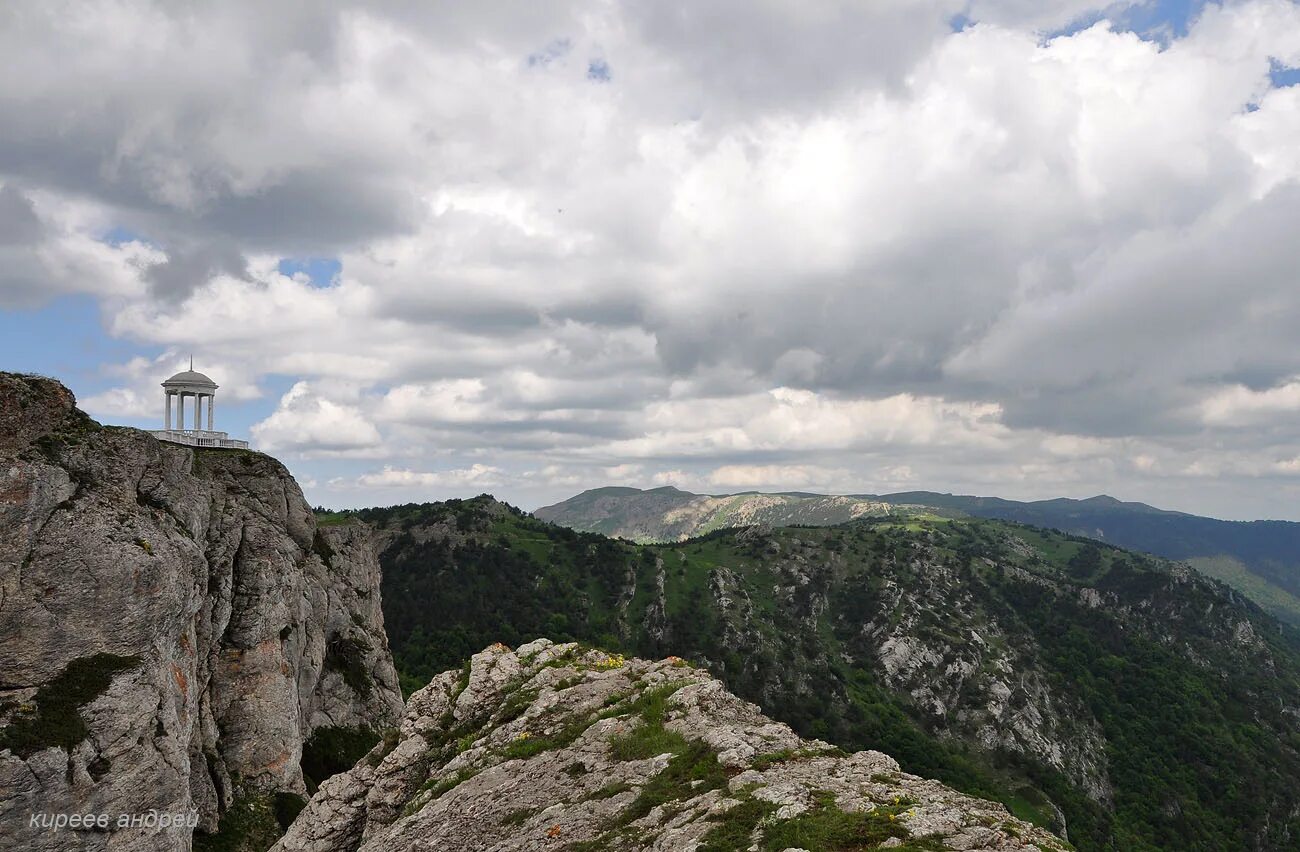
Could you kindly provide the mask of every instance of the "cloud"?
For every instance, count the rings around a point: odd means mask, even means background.
[[[817,488],[833,490],[836,486],[853,479],[846,471],[828,469],[804,465],[727,465],[713,469],[707,476],[707,482],[716,487],[751,489],[786,489]]]
[[[151,246],[134,240],[111,245],[98,238],[108,214],[103,208],[43,191],[21,188],[10,180],[0,183],[0,309],[37,306],[59,296],[74,293],[91,293],[110,298],[140,296],[144,290],[141,278],[166,257]]]
[[[6,184],[0,187],[0,245],[29,245],[40,240],[43,233],[43,227],[35,211],[35,207],[31,200],[12,185]]]
[[[491,487],[501,483],[503,471],[499,468],[479,464],[475,464],[468,468],[431,472],[420,472],[386,466],[379,472],[358,476],[357,483],[363,487],[400,488]]]
[[[98,296],[109,334],[130,351],[86,401],[105,416],[152,417],[158,375],[191,350],[237,405],[286,380],[294,385],[252,430],[259,447],[289,454],[340,500],[392,499],[391,486],[360,478],[337,459],[359,456],[413,476],[406,489],[472,487],[468,480],[419,478],[483,467],[515,499],[540,502],[583,484],[681,482],[706,487],[831,487],[865,491],[900,483],[1030,496],[1099,489],[1225,513],[1268,512],[1291,492],[1258,488],[1300,451],[1287,389],[1299,374],[1300,250],[1289,231],[1300,216],[1300,87],[1272,87],[1270,63],[1300,64],[1300,5],[1279,0],[1209,3],[1186,31],[1152,40],[1121,28],[1132,2],[915,0],[808,4],[730,1],[706,4],[275,5],[234,2],[185,12],[141,1],[0,12],[0,123],[0,307],[30,307],[71,292]],[[279,273],[281,259],[337,258],[338,274],[327,287]]]
[[[99,418],[126,417],[140,418],[157,415],[161,425],[161,407],[158,401],[161,394],[144,395],[130,388],[112,388],[106,391],[78,400],[79,407]]]
[[[844,451],[909,447],[949,446],[974,448],[995,446],[1007,437],[998,406],[984,403],[949,403],[937,398],[916,398],[906,393],[878,399],[839,399],[805,390],[778,388],[766,393],[726,398],[698,399],[650,404],[637,421],[637,436],[594,445],[583,452],[604,458],[705,458],[728,454]]]
[[[297,382],[281,399],[275,411],[269,417],[251,427],[255,446],[265,451],[284,451],[320,455],[353,455],[377,448],[381,441],[380,433],[356,406],[328,398],[309,382]]]
[[[1300,379],[1293,379],[1277,386],[1256,391],[1243,385],[1235,385],[1221,390],[1204,400],[1201,405],[1202,416],[1207,423],[1229,425],[1248,425],[1262,421],[1274,420],[1281,416],[1290,418],[1300,411]]]

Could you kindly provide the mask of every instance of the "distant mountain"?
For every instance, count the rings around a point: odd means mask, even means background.
[[[753,525],[832,525],[863,516],[914,512],[920,506],[951,514],[1007,520],[1088,537],[1170,559],[1187,561],[1200,571],[1228,583],[1283,621],[1300,627],[1300,523],[1284,521],[1226,521],[1166,510],[1105,495],[1081,500],[1063,498],[1029,502],[923,491],[841,496],[750,493],[718,496],[698,495],[676,489],[599,488],[533,512],[537,518],[577,529],[643,542],[681,541],[720,528]]]
[[[801,733],[852,750],[871,747],[894,756],[905,770],[1005,804],[1018,816],[1062,834],[1078,850],[1294,850],[1300,841],[1300,639],[1230,588],[1179,565],[1084,538],[1002,521],[915,509],[834,526],[724,529],[684,542],[640,545],[544,523],[486,497],[471,500],[355,511],[346,516],[374,527],[383,577],[383,615],[395,661],[408,688],[421,686],[494,640],[516,645],[542,634],[653,660],[674,654],[705,668],[734,692]],[[474,735],[465,733],[463,761],[442,773],[472,765]],[[816,843],[789,843],[762,848],[848,848]],[[660,492],[651,498],[681,503],[682,493]],[[546,708],[566,699],[541,691]]]
[[[865,497],[830,496],[791,492],[774,494],[751,492],[719,496],[694,494],[669,486],[649,490],[621,487],[608,487],[589,490],[561,503],[539,509],[533,513],[539,519],[587,532],[596,532],[641,543],[680,541],[720,529],[752,525],[780,526],[803,525],[834,525],[864,517],[889,515],[892,508],[882,500]]]

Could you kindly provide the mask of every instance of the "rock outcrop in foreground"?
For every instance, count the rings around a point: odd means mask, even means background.
[[[278,810],[285,824],[306,790],[304,748],[315,734],[327,745],[392,726],[401,714],[401,699],[380,612],[378,562],[365,525],[319,528],[296,483],[282,465],[263,454],[234,450],[201,450],[161,443],[141,430],[103,427],[76,409],[72,393],[50,379],[0,373],[0,849],[190,851],[192,840],[249,817]]]
[[[279,852],[383,852],[483,850],[611,850],[836,850],[840,849],[965,850],[1068,849],[1057,837],[1011,817],[1003,806],[963,795],[941,784],[903,773],[894,759],[873,750],[848,755],[823,742],[803,739],[726,690],[720,682],[674,658],[652,663],[540,639],[512,651],[498,644],[476,655],[464,670],[445,672],[411,697],[400,725],[351,770],[327,780],[273,850]]]

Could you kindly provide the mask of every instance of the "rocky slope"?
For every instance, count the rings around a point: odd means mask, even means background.
[[[823,742],[804,740],[730,693],[716,680],[674,658],[651,662],[539,639],[512,651],[499,644],[474,655],[466,669],[445,671],[411,697],[399,728],[350,771],[327,780],[275,848],[276,852],[479,852],[515,850],[661,850],[674,852],[753,849],[1050,850],[1066,848],[1055,836],[1011,817],[1003,807],[902,772],[892,757],[871,750],[848,755]]]
[[[76,409],[71,392],[51,379],[0,373],[0,849],[189,850],[190,827],[130,825],[132,815],[191,813],[199,839],[215,831],[227,813],[267,807],[277,793],[283,811],[307,788],[300,762],[309,739],[390,726],[401,712],[401,699],[383,628],[375,550],[362,524],[319,529],[295,482],[278,462],[259,453],[192,449],[159,442],[140,430],[101,427]],[[59,814],[105,814],[109,826],[49,829],[41,818]]]
[[[538,522],[489,498],[354,513],[382,529],[385,617],[399,671],[421,683],[494,639],[516,644],[537,635],[580,640],[643,657],[678,654],[706,667],[734,692],[801,733],[849,748],[875,748],[895,756],[906,770],[1009,804],[1017,814],[1059,831],[1079,849],[1284,849],[1300,845],[1300,643],[1237,593],[1182,566],[1061,534],[996,521],[919,516],[868,518],[842,527],[726,530],[680,544],[636,545]]]
[[[1300,628],[1300,523],[1281,521],[1223,521],[1100,496],[1081,500],[1063,498],[1030,502],[919,491],[880,495],[746,494],[715,496],[699,495],[669,487],[645,490],[623,487],[592,489],[560,503],[536,510],[535,517],[575,529],[646,543],[680,541],[719,529],[758,524],[773,526],[840,524],[862,516],[911,515],[927,509],[949,515],[1008,520],[1078,535],[1192,564],[1197,570],[1237,589],[1278,619]]]

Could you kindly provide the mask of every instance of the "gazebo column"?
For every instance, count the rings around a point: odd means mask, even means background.
[[[208,400],[208,431],[215,431],[214,418],[214,404],[215,394],[209,394],[207,398]]]
[[[172,395],[170,391],[165,393],[165,417],[164,426],[165,430],[172,430]]]

